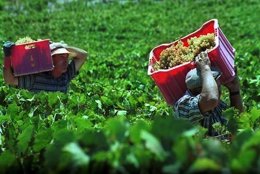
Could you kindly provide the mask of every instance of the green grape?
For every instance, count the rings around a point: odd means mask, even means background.
[[[27,43],[33,42],[36,41],[31,38],[27,36],[26,37],[20,38],[14,43],[17,45]]]

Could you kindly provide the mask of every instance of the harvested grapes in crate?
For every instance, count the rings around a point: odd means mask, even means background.
[[[180,64],[192,61],[199,53],[203,51],[212,49],[215,45],[215,37],[214,33],[210,33],[206,35],[202,35],[199,37],[193,37],[189,39],[188,40],[188,46],[184,46],[184,43],[180,40],[178,41],[176,45],[173,45],[168,48],[167,48],[161,52],[160,56],[160,60],[155,63],[154,65],[154,69],[155,71],[161,69],[168,69],[175,66],[180,65]]]

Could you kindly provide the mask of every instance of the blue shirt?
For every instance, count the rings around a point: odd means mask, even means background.
[[[220,135],[213,129],[212,125],[218,122],[222,124],[226,124],[226,120],[222,115],[222,111],[226,109],[227,105],[222,101],[219,102],[218,106],[211,111],[202,114],[199,108],[199,104],[200,94],[196,96],[193,96],[190,92],[186,91],[185,95],[178,100],[175,104],[174,107],[175,113],[175,117],[180,118],[189,119],[192,123],[199,124],[204,127],[208,129],[208,133],[206,133],[210,136],[215,136]]]
[[[69,83],[74,76],[76,75],[75,64],[74,60],[72,60],[68,67],[66,72],[61,75],[60,77],[56,78],[54,78],[51,73],[52,72],[44,72],[35,74],[27,75],[22,76],[18,77],[18,87],[34,92],[45,91],[54,91],[52,92],[58,91],[66,93],[68,89]]]

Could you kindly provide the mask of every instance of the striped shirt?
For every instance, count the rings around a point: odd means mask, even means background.
[[[185,94],[185,95],[178,100],[175,104],[174,107],[175,113],[175,117],[180,118],[189,119],[192,123],[199,124],[203,127],[207,128],[208,132],[206,133],[210,136],[216,136],[219,134],[213,129],[212,125],[218,122],[222,124],[222,125],[226,123],[227,120],[222,116],[222,111],[226,109],[227,105],[222,101],[219,102],[218,106],[211,111],[202,114],[200,111],[199,106],[199,102],[200,94],[196,96],[192,96],[187,90]]]
[[[75,64],[74,60],[72,60],[68,67],[66,72],[61,75],[60,77],[56,78],[53,77],[50,71],[46,72],[38,73],[36,74],[26,75],[18,77],[18,87],[34,92],[45,91],[51,91],[53,92],[58,91],[66,93],[70,82],[74,77],[76,75]]]

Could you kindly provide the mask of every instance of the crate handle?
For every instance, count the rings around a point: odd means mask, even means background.
[[[35,48],[35,44],[28,44],[30,45],[25,45],[25,49],[27,50],[30,49],[34,49]]]

